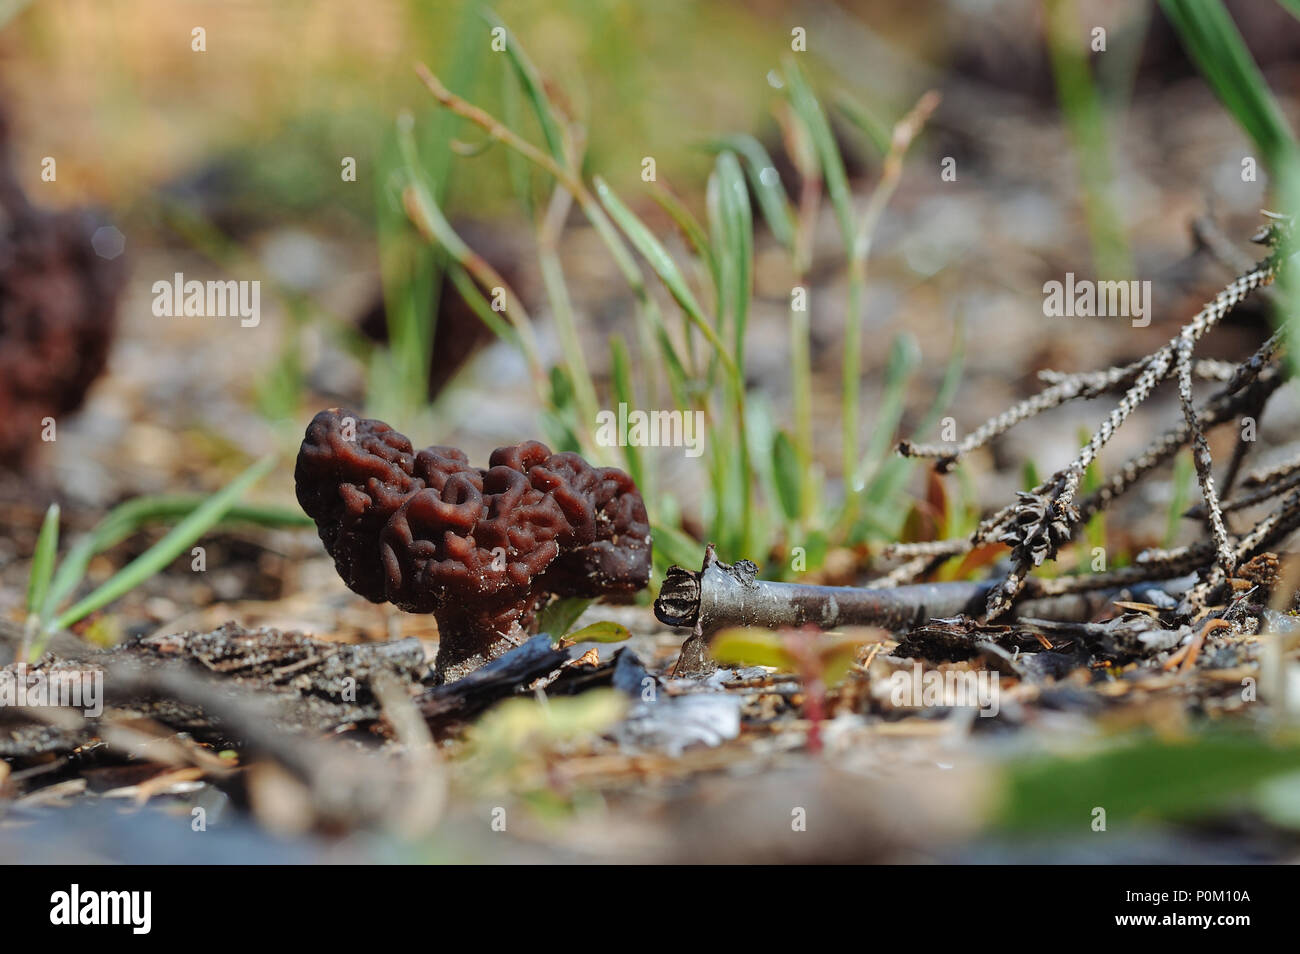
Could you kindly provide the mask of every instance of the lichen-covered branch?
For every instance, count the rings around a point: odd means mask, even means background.
[[[884,578],[889,584],[913,577],[948,557],[969,551],[981,543],[1000,542],[1011,547],[1010,566],[1002,580],[990,589],[985,613],[990,620],[1004,614],[1020,595],[1033,569],[1054,558],[1087,519],[1133,486],[1142,476],[1174,455],[1182,446],[1191,445],[1211,539],[1209,548],[1194,547],[1167,559],[1150,559],[1138,573],[1148,573],[1156,567],[1197,568],[1215,562],[1215,585],[1231,574],[1237,562],[1260,546],[1260,527],[1236,540],[1225,523],[1212,470],[1213,463],[1205,431],[1247,410],[1256,415],[1287,373],[1275,359],[1283,338],[1280,329],[1241,364],[1195,359],[1195,345],[1251,294],[1271,284],[1290,259],[1290,219],[1274,219],[1256,239],[1270,246],[1271,254],[1236,277],[1202,308],[1166,344],[1141,360],[1099,371],[1078,373],[1042,372],[1047,388],[990,420],[955,444],[927,445],[905,442],[898,447],[904,456],[936,459],[940,471],[1027,419],[1070,400],[1095,397],[1122,389],[1123,395],[1070,463],[1030,491],[1020,491],[1016,502],[988,516],[968,539],[893,546],[887,554],[908,561]],[[1083,475],[1102,449],[1162,382],[1175,377],[1184,421],[1162,435],[1108,478],[1104,486],[1079,502],[1075,500]],[[1200,408],[1193,402],[1192,381],[1196,377],[1222,382],[1225,386]],[[1262,534],[1272,540],[1291,517],[1283,507]],[[1231,487],[1245,454],[1239,450],[1232,459],[1224,487]]]

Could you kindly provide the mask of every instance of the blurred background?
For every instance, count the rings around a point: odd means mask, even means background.
[[[1039,370],[1086,371],[1131,361],[1156,349],[1231,277],[1274,194],[1265,155],[1216,97],[1157,4],[1096,0],[874,0],[830,2],[565,0],[550,3],[293,0],[0,0],[0,104],[6,163],[0,197],[6,224],[36,222],[34,246],[6,238],[0,287],[23,308],[1,337],[0,608],[17,618],[46,505],[60,502],[66,540],[95,526],[109,507],[160,494],[211,494],[264,453],[280,460],[251,496],[274,531],[225,529],[211,540],[213,571],[198,578],[179,563],[93,623],[101,639],[242,620],[359,639],[431,634],[432,622],[368,605],[345,590],[293,503],[291,463],[306,423],[319,408],[342,404],[390,422],[419,445],[456,444],[479,462],[496,446],[533,437],[633,471],[650,504],[658,563],[696,563],[705,540],[773,574],[848,583],[874,575],[884,543],[965,534],[982,512],[1067,463],[1110,407],[1079,402],[1013,430],[942,479],[891,454],[900,437],[936,442],[948,418],[959,436],[1039,389]],[[1190,540],[1200,528],[1178,518],[1196,490],[1186,455],[1140,487],[1099,532],[1117,566],[1142,547]],[[708,452],[694,460],[677,448],[610,449],[595,441],[592,411],[628,399],[639,408],[702,408],[709,415]],[[1290,126],[1296,120],[1300,23],[1281,3],[1225,3]],[[1044,316],[1043,284],[1066,277],[1151,280],[1152,322]],[[260,281],[260,320],[155,314],[155,284],[185,280]],[[417,62],[584,186],[576,199],[527,156],[442,107],[414,70]],[[1177,395],[1167,388],[1105,450],[1099,472],[1133,454],[1177,416]],[[1270,333],[1267,313],[1246,308],[1203,344],[1202,356],[1240,360]],[[1289,388],[1275,398],[1259,430],[1260,462],[1294,453],[1300,408]],[[88,581],[101,581],[163,533],[158,527],[89,563]],[[527,321],[492,311],[481,260],[509,286]],[[943,803],[930,821],[964,827],[963,810]],[[969,576],[993,556],[947,565],[940,575]],[[690,313],[693,305],[722,342],[716,350]],[[807,289],[807,312],[790,307],[793,289]],[[1213,443],[1218,461],[1236,439],[1230,432]],[[46,416],[56,419],[57,440],[40,439]]]
[[[245,455],[293,447],[304,421],[324,402],[356,405],[411,431],[414,441],[463,444],[472,456],[539,430],[539,406],[518,350],[499,343],[452,291],[432,289],[421,243],[402,211],[397,118],[408,116],[447,216],[470,246],[494,264],[528,304],[547,365],[565,358],[535,251],[545,189],[534,182],[532,210],[520,203],[517,160],[466,122],[451,123],[412,70],[424,61],[461,95],[540,139],[503,55],[490,49],[490,25],[460,4],[373,2],[363,13],[336,3],[53,2],[3,4],[3,89],[12,179],[33,204],[52,210],[93,206],[124,235],[127,272],[107,373],[41,457],[36,472],[73,500],[101,506],[133,493],[210,486],[203,475],[231,471]],[[962,373],[944,408],[963,433],[1033,389],[1038,369],[1085,370],[1146,353],[1227,274],[1195,248],[1188,223],[1207,212],[1240,248],[1267,200],[1267,173],[1242,181],[1250,143],[1209,91],[1154,5],[1104,2],[752,3],[504,3],[496,6],[583,143],[580,168],[607,181],[697,281],[698,260],[641,178],[643,158],[654,157],[658,182],[703,220],[715,141],[743,134],[762,144],[798,210],[804,186],[777,73],[793,57],[822,101],[856,201],[864,204],[879,179],[890,127],[929,89],[943,94],[875,228],[862,310],[859,440],[906,434],[925,419],[956,348]],[[799,277],[757,209],[746,380],[778,429],[796,427],[788,325],[790,288],[800,279],[810,287],[811,456],[828,480],[817,493],[841,495],[840,381],[847,301],[845,255],[829,200],[815,209],[807,274]],[[571,207],[558,246],[576,329],[601,406],[609,406],[610,335],[627,339],[636,381],[652,380],[659,357],[641,354],[634,296],[587,219]],[[1026,459],[1045,474],[1065,461],[1094,413],[1082,405],[1010,435],[975,461],[974,504],[996,502],[1021,483]],[[1150,328],[1043,318],[1041,285],[1064,274],[1149,278],[1157,284]],[[263,280],[262,319],[256,328],[217,319],[155,317],[151,286],[179,272],[192,279]],[[1228,4],[1274,91],[1293,89],[1296,24],[1279,4]],[[384,345],[399,309],[414,307],[431,327],[444,301],[427,383],[436,401],[429,412],[404,339],[395,358]],[[704,536],[711,519],[693,484],[707,480],[707,464],[652,450],[654,468],[684,475],[665,520]],[[898,419],[877,421],[890,354],[908,364]],[[1246,345],[1226,335],[1209,346],[1234,354]],[[1119,437],[1112,453],[1132,451],[1137,434]],[[54,182],[41,177],[46,156],[58,162]],[[791,51],[794,29],[804,30],[806,51]],[[345,158],[355,160],[355,182],[340,176]],[[1090,50],[1098,27],[1105,32],[1103,53]]]
[[[788,574],[794,546],[810,553],[809,570],[843,582],[864,576],[881,542],[963,532],[979,512],[1070,459],[1098,410],[1080,402],[1013,430],[937,486],[921,467],[891,458],[897,438],[963,434],[1036,389],[1039,369],[1099,369],[1149,353],[1229,277],[1270,198],[1267,164],[1191,63],[1158,5],[1081,0],[762,4],[436,4],[382,0],[361,12],[338,4],[8,2],[0,44],[9,202],[118,239],[111,252],[66,262],[101,308],[97,326],[22,352],[36,331],[8,335],[9,368],[73,367],[62,395],[12,395],[4,496],[13,504],[11,561],[29,554],[45,503],[59,499],[74,522],[139,494],[208,493],[265,451],[291,455],[312,412],[335,403],[362,409],[425,443],[462,445],[472,458],[532,435],[633,472],[650,502],[660,563],[693,563],[704,540]],[[420,63],[528,142],[551,148],[548,115],[563,129],[564,164],[589,187],[598,176],[633,222],[619,221],[644,297],[589,213],[515,151],[440,106],[414,69]],[[534,351],[500,340],[426,223],[410,221],[405,193],[417,186],[525,307]],[[706,407],[710,452],[697,461],[670,447],[627,451],[594,443],[593,413],[624,395],[646,407]],[[1043,316],[1043,284],[1066,276],[1152,280],[1152,324]],[[1285,114],[1293,114],[1297,22],[1280,4],[1226,4]],[[1124,520],[1109,528],[1120,561],[1136,546],[1175,542],[1192,472],[1186,459],[1136,493]],[[724,147],[744,159],[751,226],[742,255],[752,288],[741,306],[717,290],[726,262],[714,202]],[[154,283],[185,279],[261,282],[261,319],[156,316]],[[633,233],[649,230],[737,357],[742,413],[724,369],[691,365],[705,342]],[[1267,317],[1255,308],[1205,344],[1205,357],[1243,355],[1266,335]],[[1262,426],[1262,446],[1286,445],[1297,421],[1294,399],[1282,394]],[[1140,448],[1149,430],[1129,428],[1114,438],[1100,469]],[[933,91],[891,166],[892,128]],[[287,466],[255,493],[289,503]],[[859,224],[869,247],[856,286],[850,251]],[[58,411],[59,440],[34,440],[48,412]],[[1171,392],[1148,404],[1155,417],[1175,413]],[[807,313],[790,309],[794,286],[807,289]]]

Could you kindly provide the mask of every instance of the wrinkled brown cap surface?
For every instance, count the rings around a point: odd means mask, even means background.
[[[20,467],[40,441],[43,418],[64,415],[80,407],[92,382],[103,372],[116,323],[116,307],[126,277],[121,259],[108,260],[95,254],[91,238],[99,222],[91,214],[77,211],[46,213],[31,207],[11,172],[5,120],[0,114],[0,466]]]
[[[647,584],[651,561],[650,531],[644,503],[630,476],[615,468],[595,468],[574,453],[554,453],[536,440],[495,450],[486,469],[473,467],[459,449],[437,446],[415,452],[409,440],[385,424],[338,408],[319,412],[309,426],[298,456],[295,477],[299,503],[317,523],[320,535],[348,587],[375,602],[388,601],[410,612],[435,612],[441,626],[462,633],[468,629],[487,637],[526,623],[548,595],[589,597],[634,593]]]

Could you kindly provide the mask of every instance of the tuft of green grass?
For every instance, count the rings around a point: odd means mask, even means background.
[[[507,149],[510,185],[537,231],[539,264],[561,348],[560,361],[540,369],[530,322],[512,294],[506,323],[480,308],[480,318],[528,357],[547,435],[602,461],[615,452],[644,492],[654,533],[656,566],[698,563],[703,543],[684,531],[680,503],[656,473],[656,456],[639,447],[604,448],[593,440],[601,392],[615,404],[703,415],[708,433],[701,466],[706,486],[696,522],[724,559],[776,560],[777,572],[794,546],[803,547],[813,570],[830,546],[862,542],[878,524],[897,524],[896,495],[914,471],[914,463],[889,456],[919,357],[910,337],[895,341],[887,377],[886,400],[864,455],[859,452],[862,316],[872,235],[901,176],[903,158],[938,99],[928,95],[888,135],[880,181],[858,210],[825,111],[797,64],[786,61],[775,108],[796,143],[801,176],[825,182],[838,225],[849,286],[841,401],[843,496],[826,495],[814,458],[808,311],[791,306],[792,427],[748,389],[744,374],[755,269],[755,206],[789,260],[798,285],[809,269],[815,213],[809,194],[793,203],[766,149],[749,134],[724,135],[703,144],[715,156],[706,191],[703,221],[660,182],[648,183],[644,197],[664,209],[685,240],[688,262],[648,225],[636,208],[597,174],[587,178],[581,148],[584,137],[509,29],[494,13],[483,13],[490,26],[505,28],[505,122],[470,102],[422,66],[417,72],[440,106]],[[635,352],[620,335],[610,341],[611,379],[603,390],[592,376],[556,250],[570,203],[587,218],[625,280],[635,308]],[[490,288],[495,278],[447,224],[420,137],[410,130],[400,136],[404,159],[399,187],[418,232],[451,263],[449,275],[469,292]],[[958,347],[931,416],[938,417],[961,373]],[[661,285],[677,314],[668,322],[642,268]]]
[[[447,254],[427,243],[410,227],[405,190],[412,153],[418,148],[422,158],[422,187],[428,190],[436,207],[443,205],[453,183],[459,119],[439,110],[419,117],[403,117],[380,151],[376,181],[375,208],[383,296],[387,327],[387,345],[372,352],[367,379],[367,395],[372,411],[404,430],[419,430],[428,410],[428,386],[440,289],[449,277],[459,287],[454,263]],[[461,88],[473,88],[481,71],[483,56],[481,11],[476,3],[467,3],[449,34],[448,76]]]
[[[242,521],[268,526],[305,527],[312,521],[297,511],[277,507],[240,505],[240,498],[275,466],[274,456],[267,456],[256,462],[218,492],[207,497],[171,496],[138,498],[113,508],[98,525],[71,547],[56,568],[59,510],[55,505],[47,512],[34,554],[28,589],[29,631],[29,661],[39,660],[52,633],[69,627],[136,588],[172,562],[221,521]],[[180,521],[160,540],[71,607],[59,610],[82,582],[93,558],[148,524],[161,520]]]

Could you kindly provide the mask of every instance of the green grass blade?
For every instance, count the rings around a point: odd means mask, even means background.
[[[378,178],[380,183],[376,200],[376,220],[381,283],[386,321],[387,347],[381,352],[386,360],[378,362],[376,366],[383,378],[370,382],[372,389],[392,395],[398,411],[405,415],[422,404],[427,394],[436,300],[433,293],[438,260],[434,250],[412,233],[401,199],[401,187],[403,158],[399,144],[393,142],[383,151]]]
[[[866,505],[866,513],[855,525],[849,538],[859,543],[870,528],[887,539],[893,539],[903,523],[898,518],[897,495],[902,493],[916,466],[915,461],[898,456],[886,456],[876,467],[861,495]],[[963,334],[959,323],[943,378],[935,397],[919,425],[913,432],[913,439],[918,439],[929,432],[945,409],[949,406],[960,382],[964,361]],[[877,433],[894,434],[878,417],[875,427]],[[893,427],[898,425],[895,417]]]
[[[551,156],[562,167],[568,164],[565,147],[565,139],[561,125],[556,118],[539,73],[511,31],[495,12],[484,8],[481,15],[489,24],[506,31],[505,53],[536,116]]]
[[[449,60],[446,70],[446,77],[452,88],[470,96],[477,79],[487,47],[482,41],[480,4],[475,1],[465,4],[446,48]],[[426,161],[425,171],[434,185],[434,197],[440,204],[445,202],[449,192],[455,155],[451,147],[462,119],[446,111],[438,109],[428,122],[421,121],[420,150]]]
[[[728,297],[732,311],[733,350],[739,371],[744,371],[744,348],[753,281],[753,222],[745,180],[740,164],[734,153],[726,151],[719,155],[716,167],[718,182],[718,212],[721,220],[723,241],[722,251],[730,262],[731,289]]]
[[[835,96],[834,104],[840,111],[866,138],[881,157],[887,155],[890,150],[892,138],[892,126],[878,117],[855,99],[842,92]]]
[[[42,604],[41,617],[43,623],[48,622],[54,612],[76,589],[83,579],[92,559],[150,523],[183,518],[197,510],[208,498],[190,495],[167,495],[133,499],[114,508],[88,533],[83,536],[73,545],[60,563]],[[250,505],[236,504],[227,511],[221,521],[223,525],[241,522],[270,527],[300,528],[315,527],[314,521],[298,510],[271,505]]]
[[[703,558],[704,548],[702,544],[678,528],[661,522],[653,527],[653,552],[655,567],[660,570],[669,565],[677,565],[692,569],[698,568]]]
[[[715,294],[720,294],[721,279],[720,266],[708,237],[699,221],[681,201],[660,183],[656,183],[651,193],[656,202],[668,213],[697,254],[704,260],[713,281]]]
[[[1260,149],[1268,166],[1276,172],[1285,159],[1295,157],[1296,141],[1229,13],[1219,0],[1161,0],[1161,8],[1179,36],[1184,47],[1222,102]]]
[[[50,585],[54,569],[58,546],[60,509],[58,504],[51,504],[44,517],[39,533],[30,571],[27,592],[27,608],[29,614],[39,613],[44,604]]]
[[[1025,491],[1030,492],[1041,483],[1041,477],[1037,466],[1033,459],[1026,459],[1021,466],[1022,474],[1021,481],[1022,487]]]
[[[597,196],[607,212],[637,250],[646,260],[695,327],[699,329],[722,360],[734,370],[734,361],[703,311],[676,264],[662,244],[640,220],[617,196],[601,178],[596,177],[593,181]]]
[[[457,263],[451,263],[447,273],[457,291],[475,314],[497,337],[518,350],[522,351],[522,346],[517,332],[512,325],[493,310],[476,283],[466,270]]]
[[[951,404],[961,380],[964,368],[965,350],[965,334],[964,323],[959,320],[955,323],[953,344],[943,378],[933,401],[913,434],[913,439],[918,441],[928,434]]]
[[[275,463],[274,457],[268,455],[252,465],[220,491],[208,498],[155,544],[83,599],[59,616],[54,625],[55,630],[66,628],[120,597],[162,570],[223,518],[245,492],[272,469]]]
[[[737,134],[708,143],[705,147],[715,151],[733,151],[744,159],[747,176],[764,217],[775,238],[788,250],[793,250],[795,231],[794,217],[789,198],[774,163],[766,149],[752,136],[745,134]]]
[[[376,206],[382,283],[389,339],[382,360],[373,362],[368,395],[384,414],[407,420],[409,426],[428,401],[428,382],[446,255],[412,234],[401,196],[402,168],[410,158],[401,138],[409,137],[424,160],[423,170],[434,204],[445,205],[453,176],[456,134],[463,120],[449,111],[438,110],[409,130],[399,130],[397,144],[385,150],[377,178]],[[453,88],[469,94],[476,81],[487,44],[482,42],[482,19],[477,1],[464,4],[446,44],[447,77]],[[417,23],[426,27],[428,18],[417,4]]]
[[[736,531],[738,555],[751,557],[755,540],[752,483],[753,469],[749,446],[744,375],[746,334],[752,289],[753,249],[752,216],[744,174],[735,153],[728,150],[720,153],[708,190],[708,201],[715,248],[719,258],[725,293],[718,319],[729,318],[734,365],[728,367],[728,382],[737,454],[727,460],[723,500],[724,510],[730,509],[726,523]]]
[[[1124,228],[1113,194],[1113,177],[1108,125],[1086,55],[1082,33],[1073,0],[1049,0],[1045,5],[1048,48],[1061,108],[1067,122],[1076,153],[1083,186],[1085,212],[1092,243],[1095,268],[1104,276],[1114,279],[1131,278],[1132,263]]]
[[[863,486],[878,468],[895,441],[896,434],[903,412],[907,387],[921,360],[920,348],[914,336],[904,333],[894,338],[886,368],[884,388],[877,410],[870,441],[855,476],[854,486]]]
[[[1171,480],[1172,494],[1170,498],[1166,519],[1166,528],[1162,545],[1165,549],[1172,547],[1177,538],[1179,527],[1188,505],[1195,476],[1195,465],[1190,452],[1184,451],[1175,458]]]
[[[793,441],[783,429],[777,433],[773,442],[772,453],[773,470],[779,503],[787,520],[793,523],[800,518],[802,510],[800,459]]]
[[[635,390],[632,380],[630,359],[627,346],[621,336],[612,335],[609,340],[611,355],[611,373],[613,394],[617,404],[624,404],[631,410],[637,407]],[[645,499],[654,499],[646,481],[647,476],[640,449],[629,441],[627,446],[623,448],[624,457],[628,472]]]
[[[684,408],[688,405],[688,381],[690,377],[681,356],[669,335],[657,302],[649,293],[639,266],[608,215],[594,201],[581,202],[583,211],[609,250],[634,296],[638,306],[638,318],[643,328],[648,327],[651,336],[660,351],[668,377],[669,387],[678,406]]]
[[[582,449],[579,433],[580,424],[574,396],[574,386],[567,366],[556,364],[551,367],[549,373],[549,392],[545,399],[547,407],[539,414],[549,443],[558,451],[581,453]]]
[[[849,258],[848,281],[848,309],[846,314],[841,382],[841,468],[845,491],[844,520],[852,521],[852,508],[857,506],[857,487],[852,482],[858,462],[858,407],[860,380],[860,352],[861,315],[865,294],[865,247],[859,251],[856,235],[855,213],[842,157],[823,109],[796,64],[790,60],[785,70],[787,91],[792,108],[811,140],[833,208],[845,254]]]
[[[552,319],[574,390],[575,406],[579,423],[578,437],[583,440],[582,449],[589,457],[601,449],[591,446],[589,437],[595,425],[599,408],[595,387],[582,347],[582,343],[558,252],[553,247],[544,246],[539,253],[539,262],[545,288],[551,305]]]
[[[512,186],[524,209],[526,218],[532,222],[536,215],[536,201],[534,190],[533,168],[526,159],[513,149],[506,149],[505,153],[508,172]],[[521,107],[519,86],[513,73],[502,73],[502,95],[504,120],[508,128],[515,129],[521,128]]]
[[[686,312],[702,323],[707,324],[703,311],[675,262],[662,244],[601,178],[597,177],[593,180],[597,195],[605,209],[628,238],[639,253],[643,255],[665,286]]]
[[[809,134],[822,169],[824,179],[832,204],[846,254],[850,253],[854,246],[854,215],[851,195],[842,158],[824,111],[800,70],[793,60],[788,60],[785,71],[788,94],[792,107]]]
[[[1293,215],[1300,209],[1300,147],[1227,10],[1219,0],[1162,0],[1161,7],[1178,34],[1183,45],[1219,98],[1257,146],[1273,178],[1272,201],[1282,212]],[[1282,322],[1282,316],[1291,317],[1300,305],[1300,284],[1291,273],[1283,273],[1277,284],[1283,300],[1274,317],[1286,330],[1288,363],[1295,369],[1300,348],[1291,326]],[[1293,4],[1287,7],[1294,13],[1300,5]]]
[[[795,444],[802,476],[800,516],[805,520],[812,516],[819,499],[814,471],[813,448],[813,403],[811,349],[811,333],[808,308],[796,310],[791,301],[790,313],[790,344],[792,397],[794,416]]]

